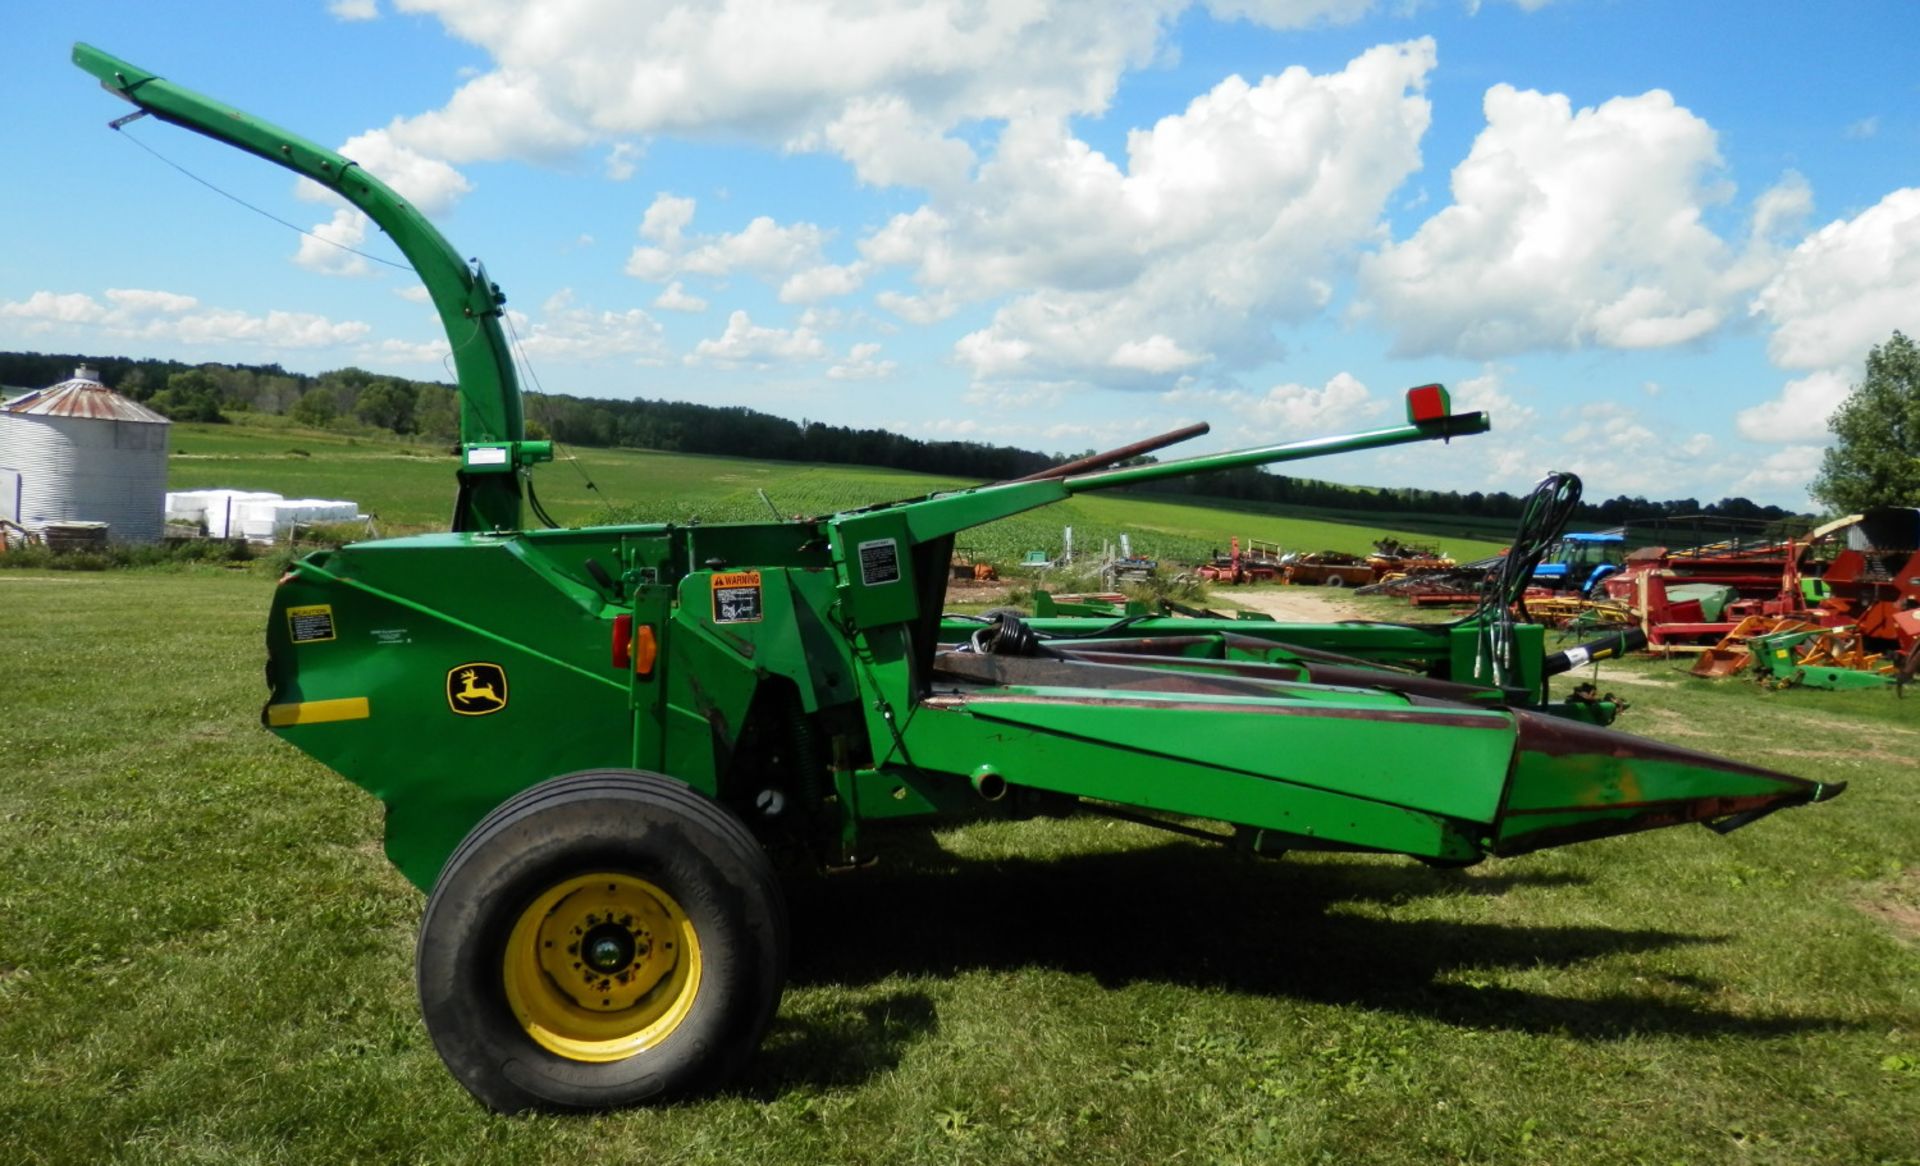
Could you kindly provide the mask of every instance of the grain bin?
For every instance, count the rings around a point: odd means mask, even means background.
[[[0,405],[0,515],[36,532],[51,522],[105,522],[114,542],[153,542],[162,537],[170,423],[165,417],[105,387],[91,369],[82,366],[73,378]]]

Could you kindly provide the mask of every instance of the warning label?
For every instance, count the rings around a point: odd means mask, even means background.
[[[858,543],[858,551],[861,582],[869,587],[898,581],[901,577],[900,571],[898,545],[896,539],[878,539]]]
[[[291,639],[295,644],[329,641],[336,639],[334,620],[330,605],[290,606],[287,611]]]
[[[714,623],[761,622],[763,615],[761,572],[718,572],[711,577],[713,616]]]

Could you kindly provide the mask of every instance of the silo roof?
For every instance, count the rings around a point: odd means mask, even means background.
[[[74,417],[119,421],[170,424],[169,419],[151,409],[113,391],[97,380],[80,375],[46,388],[35,391],[0,405],[0,412],[16,415]]]

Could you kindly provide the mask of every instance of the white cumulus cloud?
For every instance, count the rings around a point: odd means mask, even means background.
[[[943,134],[942,127],[919,117],[900,95],[887,95],[850,100],[844,111],[824,128],[820,137],[852,165],[861,181],[878,186],[907,185],[933,190],[952,190],[966,180],[976,160],[971,146]]]
[[[1385,406],[1373,397],[1366,385],[1348,373],[1340,372],[1318,387],[1289,383],[1274,385],[1263,393],[1183,385],[1160,395],[1163,401],[1203,412],[1224,408],[1237,418],[1244,440],[1259,442],[1288,441],[1335,431],[1381,413]]]
[[[371,326],[359,321],[337,321],[312,313],[270,310],[263,314],[201,305],[195,298],[170,292],[142,289],[108,289],[104,303],[87,294],[37,291],[24,300],[0,302],[0,318],[12,321],[28,335],[61,335],[77,327],[86,330],[81,335],[204,347],[223,344],[237,344],[267,348],[318,348],[355,342],[369,334]]]
[[[1206,360],[1243,368],[1274,356],[1273,324],[1318,313],[1331,298],[1331,282],[1353,244],[1376,236],[1387,196],[1419,165],[1418,144],[1431,112],[1421,90],[1436,58],[1431,40],[1369,49],[1338,72],[1319,76],[1297,67],[1254,83],[1233,76],[1150,128],[1131,132],[1125,168],[1079,139],[1059,119],[1023,118],[1010,122],[973,182],[910,213],[902,213],[859,243],[862,256],[878,265],[908,265],[920,292],[877,301],[911,321],[929,305],[1006,297],[988,324],[959,341],[955,354],[977,378],[1082,379],[1105,384],[1165,387],[1167,375]]]
[[[653,306],[662,310],[693,313],[705,311],[709,305],[707,300],[686,291],[679,280],[670,283],[653,301]]]
[[[83,293],[60,293],[38,290],[22,301],[0,302],[0,317],[21,322],[31,332],[46,332],[60,325],[93,323],[102,320],[109,310],[90,296]]]
[[[472,187],[468,179],[447,162],[402,145],[387,130],[373,130],[350,139],[339,151],[429,217],[447,211]],[[341,203],[327,222],[315,225],[301,241],[293,262],[310,270],[333,275],[364,275],[370,270],[365,259],[354,253],[367,245],[369,220],[323,184],[303,178],[296,184],[296,193],[306,200]]]
[[[1830,223],[1806,238],[1789,255],[1779,273],[1754,297],[1752,311],[1774,325],[1768,355],[1778,366],[1790,369],[1825,368],[1862,362],[1868,350],[1898,329],[1920,330],[1920,186],[1895,190],[1854,218]]]
[[[1808,505],[1805,489],[1821,468],[1824,452],[1821,446],[1797,444],[1786,446],[1770,453],[1756,466],[1734,482],[1732,492],[1738,496],[1789,497],[1796,499],[1791,505]]]
[[[1170,22],[1185,5],[1177,0],[1116,0],[1089,10],[1061,0],[982,4],[971,0],[764,3],[757,0],[725,0],[695,5],[524,4],[521,0],[397,0],[401,10],[433,14],[455,35],[488,51],[499,75],[539,78],[544,103],[578,125],[602,134],[714,134],[782,144],[857,123],[879,103],[896,103],[936,131],[967,119],[1004,117],[1036,110],[1071,114],[1104,109],[1125,70],[1152,62]],[[509,127],[498,127],[502,157],[519,147]]]
[[[813,304],[822,300],[851,294],[862,287],[868,266],[860,262],[846,265],[825,264],[796,272],[785,280],[777,294],[780,301],[786,303]]]
[[[387,338],[372,347],[370,351],[383,364],[388,362],[410,364],[447,366],[451,351],[449,344],[443,339],[416,342]]]
[[[1706,336],[1730,316],[1737,297],[1766,275],[1701,222],[1705,208],[1726,198],[1715,131],[1660,90],[1575,111],[1565,95],[1523,91],[1500,83],[1484,96],[1486,127],[1452,175],[1452,201],[1405,240],[1388,244],[1362,262],[1362,283],[1372,315],[1396,337],[1395,352],[1404,355],[1452,354],[1480,358],[1593,345],[1626,349],[1670,346]],[[1770,226],[1792,209],[1789,189],[1758,207],[1755,220]]]
[[[1740,435],[1750,440],[1764,442],[1803,442],[1821,440],[1827,432],[1827,420],[1848,395],[1850,387],[1847,377],[1838,370],[1822,370],[1786,383],[1779,398],[1742,410],[1735,415],[1736,428]]]
[[[637,232],[652,245],[638,245],[630,254],[625,269],[630,276],[657,283],[686,273],[721,278],[738,271],[773,279],[821,266],[822,248],[830,233],[809,222],[781,225],[768,216],[757,216],[736,234],[688,235],[695,208],[694,200],[661,193],[645,213]]]
[[[458,88],[444,108],[393,121],[383,130],[371,131],[386,138],[395,149],[454,163],[486,161],[507,157],[542,163],[556,162],[594,142],[598,136],[568,109],[554,105],[545,77],[538,71],[502,69],[477,76]],[[341,151],[368,165],[350,149]]]
[[[860,343],[852,346],[846,358],[830,366],[827,372],[828,379],[841,380],[864,380],[885,378],[893,373],[898,365],[894,361],[877,359],[881,346],[876,343]]]
[[[663,364],[669,359],[669,349],[661,325],[641,309],[613,310],[576,306],[571,291],[564,289],[547,299],[537,320],[510,309],[508,315],[528,357],[553,361],[590,360],[610,355],[626,356],[641,364]]]
[[[106,290],[105,295],[109,302],[132,313],[177,314],[187,312],[198,306],[197,298],[183,294],[147,289],[110,289]]]
[[[1785,259],[1777,274],[1754,297],[1749,311],[1772,325],[1767,354],[1776,366],[1806,374],[1784,384],[1779,397],[1740,412],[1735,420],[1742,437],[1765,442],[1816,442],[1826,437],[1826,420],[1847,395],[1851,383],[1861,375],[1867,353],[1897,330],[1920,335],[1920,187],[1895,190],[1854,218],[1832,222],[1807,236]]]
[[[820,360],[829,356],[827,347],[817,334],[805,327],[788,330],[754,325],[745,311],[737,310],[730,314],[727,326],[721,336],[700,341],[685,359],[688,364],[711,363],[722,367],[753,366],[761,367]]]
[[[1207,359],[1206,354],[1196,354],[1182,349],[1172,338],[1156,334],[1143,341],[1128,341],[1120,345],[1108,361],[1113,367],[1151,373],[1172,373],[1197,365]]]
[[[1216,17],[1223,20],[1242,19],[1276,29],[1304,28],[1319,24],[1341,24],[1354,22],[1374,8],[1373,0],[1206,0],[1205,7]]]
[[[958,297],[945,293],[930,296],[910,295],[889,289],[880,292],[873,298],[879,307],[913,324],[927,325],[951,317],[961,306]]]
[[[370,270],[367,260],[358,251],[365,246],[369,219],[364,215],[348,206],[335,211],[328,221],[312,226],[301,240],[293,262],[311,271],[330,275],[355,276],[367,274]]]

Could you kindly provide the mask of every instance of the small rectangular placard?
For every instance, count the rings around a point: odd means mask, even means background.
[[[763,617],[761,572],[722,572],[711,576],[713,623],[728,623],[760,622]]]
[[[297,644],[331,641],[337,637],[330,605],[291,606],[286,610],[291,640]]]
[[[862,541],[857,546],[861,581],[863,585],[870,587],[899,581],[901,577],[897,540],[890,538]]]
[[[467,449],[467,465],[472,466],[495,466],[506,465],[508,458],[508,452],[506,448],[498,446],[478,446]]]

